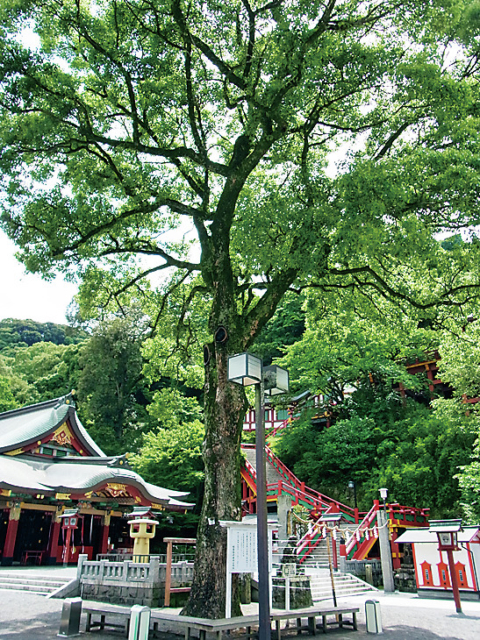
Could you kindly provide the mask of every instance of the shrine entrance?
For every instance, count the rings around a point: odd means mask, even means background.
[[[13,563],[18,564],[41,564],[43,559],[47,554],[52,518],[52,514],[47,512],[32,510],[26,510],[22,509],[20,516],[13,556]]]

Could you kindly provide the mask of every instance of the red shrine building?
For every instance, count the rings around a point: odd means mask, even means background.
[[[129,536],[127,522],[134,510],[161,511],[184,511],[194,505],[181,501],[188,494],[159,487],[147,482],[129,467],[126,456],[107,456],[92,439],[79,421],[72,396],[68,396],[6,412],[0,414],[0,560],[2,565],[34,563],[39,564],[75,563],[80,553],[87,554],[90,560],[114,548],[120,553],[132,546]]]

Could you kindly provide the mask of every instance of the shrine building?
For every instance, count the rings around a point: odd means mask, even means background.
[[[417,592],[419,596],[434,597],[453,597],[450,570],[446,551],[440,550],[437,535],[426,528],[417,529],[411,528],[398,537],[395,542],[400,545],[411,544],[412,546]],[[462,600],[480,600],[480,584],[479,580],[480,560],[480,525],[466,525],[458,533],[458,546],[454,553],[454,568],[460,593]]]
[[[35,563],[40,564],[76,563],[80,553],[85,554],[92,560],[114,548],[119,553],[130,551],[133,544],[129,536],[127,521],[133,512],[143,508],[147,511],[185,511],[194,505],[180,500],[188,494],[159,487],[147,482],[129,467],[126,456],[107,456],[92,439],[79,421],[71,393],[64,397],[18,409],[0,413],[0,560],[2,565]]]

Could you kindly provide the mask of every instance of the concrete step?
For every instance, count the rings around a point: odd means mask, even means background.
[[[334,577],[335,592],[337,597],[344,597],[363,594],[372,591],[377,591],[376,588],[351,574],[340,574],[336,573]],[[314,601],[332,598],[332,589],[331,578],[328,572],[322,572],[315,575],[310,575],[312,597]]]
[[[0,582],[0,590],[4,590],[27,591],[39,595],[47,595],[52,592],[52,590],[38,586],[29,585],[21,584],[12,584],[4,583]]]
[[[45,578],[38,576],[34,577],[20,574],[0,572],[0,589],[19,590],[32,592],[46,595],[65,585],[70,580],[58,578]]]

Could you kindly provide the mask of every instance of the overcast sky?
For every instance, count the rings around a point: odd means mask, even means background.
[[[25,268],[15,257],[16,248],[13,242],[9,240],[4,232],[0,230],[0,320],[5,318],[30,319],[40,322],[52,322],[60,324],[66,324],[65,315],[67,308],[77,291],[77,287],[64,281],[60,276],[51,282],[47,282],[37,275],[25,273]]]

